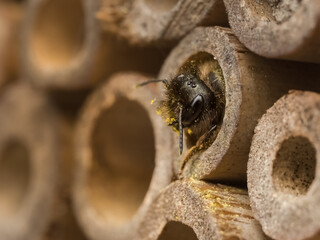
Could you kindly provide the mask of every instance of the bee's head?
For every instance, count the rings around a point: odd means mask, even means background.
[[[173,79],[170,83],[170,86],[167,91],[171,91],[174,95],[181,108],[183,109],[181,122],[182,120],[183,127],[187,127],[193,124],[194,122],[200,115],[203,111],[206,105],[212,105],[215,100],[214,94],[208,86],[194,74],[190,73],[185,74],[180,74]]]
[[[137,86],[142,86],[154,82],[161,82],[165,85],[167,92],[166,91],[167,98],[161,102],[160,111],[163,115],[168,123],[170,125],[177,131],[179,132],[180,137],[179,141],[180,147],[180,154],[182,153],[183,147],[183,129],[191,127],[200,129],[198,130],[194,129],[199,133],[197,137],[199,137],[211,128],[212,128],[212,121],[205,121],[209,119],[214,120],[216,105],[216,98],[212,90],[194,73],[183,73],[178,75],[170,81],[164,80],[151,80],[140,84]],[[199,128],[198,124],[206,125]]]
[[[171,86],[171,91],[174,92],[176,97],[182,105],[188,105],[198,94],[205,95],[206,93],[208,88],[204,83],[203,81],[202,81],[193,74],[187,73],[189,74],[180,74],[174,78],[172,80],[170,84]]]

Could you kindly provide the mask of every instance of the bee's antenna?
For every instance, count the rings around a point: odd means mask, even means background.
[[[163,83],[167,86],[168,86],[168,81],[165,79],[160,80],[158,79],[152,79],[154,80],[149,80],[145,82],[138,84],[137,87],[145,86],[146,85],[150,83],[158,82],[162,82]]]
[[[183,108],[181,106],[179,114],[179,143],[180,155],[182,154],[183,150],[183,133],[182,118],[182,112]]]

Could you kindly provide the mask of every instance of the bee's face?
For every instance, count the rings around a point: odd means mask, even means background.
[[[172,126],[174,130],[179,132],[180,153],[182,153],[183,145],[183,129],[188,128],[191,132],[194,139],[198,139],[202,136],[216,128],[216,124],[219,122],[222,111],[221,106],[217,106],[217,101],[214,93],[196,74],[190,73],[183,73],[178,75],[170,81],[164,80],[151,80],[145,83],[139,84],[142,86],[151,82],[164,82],[166,89],[166,99],[162,101],[158,112],[163,115],[168,125]],[[209,75],[209,80],[216,83],[215,74],[213,73]],[[221,92],[220,86],[216,84],[216,87],[211,86],[216,93]],[[189,132],[187,133],[191,136]]]
[[[202,113],[205,106],[209,104],[212,105],[215,100],[213,93],[205,83],[194,75],[192,74],[180,74],[171,81],[170,86],[168,90],[172,92],[175,97],[175,99],[182,108],[183,110],[181,118],[182,123],[184,127],[188,127],[192,125],[199,117]]]
[[[190,104],[195,97],[199,94],[203,96],[207,94],[210,90],[204,83],[204,82],[197,78],[195,75],[191,74],[180,74],[172,80],[171,85],[172,90],[177,98],[181,105],[186,105]]]

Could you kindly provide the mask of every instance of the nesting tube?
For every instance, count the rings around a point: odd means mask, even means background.
[[[223,101],[225,105],[223,118],[217,127],[209,143],[197,145],[191,142],[185,130],[185,149],[183,154],[179,157],[178,137],[174,138],[176,144],[175,151],[176,155],[174,163],[175,172],[183,177],[200,178],[223,181],[246,181],[246,167],[253,131],[257,121],[272,104],[290,89],[319,89],[319,84],[314,79],[319,78],[318,65],[271,60],[260,57],[252,53],[241,44],[232,33],[230,29],[219,27],[198,27],[178,44],[165,61],[158,78],[171,80],[179,74],[192,71],[196,71],[200,79],[205,82],[207,86],[212,87],[212,82],[208,76],[212,72],[220,83],[224,92]],[[186,166],[182,169],[182,163]]]
[[[20,32],[20,28],[22,16],[23,8],[22,3],[11,1],[2,1],[0,4],[0,88],[6,83],[17,78],[19,74],[19,68],[18,51]]]
[[[62,0],[33,0],[28,2],[26,10],[26,19],[23,27],[22,40],[22,65],[25,76],[38,85],[50,88],[71,88],[85,86],[97,80],[94,75],[97,74],[94,70],[95,66],[98,62],[99,56],[98,52],[99,46],[99,30],[94,18],[95,6],[95,1],[76,0],[70,0],[66,1]]]
[[[312,92],[292,91],[291,93],[278,100],[263,116],[256,127],[250,151],[248,166],[248,187],[251,205],[255,218],[260,221],[265,233],[275,239],[318,239],[320,230],[320,208],[319,204],[320,198],[320,166],[319,162],[320,156],[320,131],[319,127],[320,117],[320,95]]]
[[[109,34],[104,34],[101,30],[95,15],[98,3],[97,1],[77,0],[32,0],[28,2],[26,10],[26,17],[23,29],[21,47],[22,71],[24,76],[35,85],[42,87],[53,92],[62,92],[86,90],[94,85],[98,82],[103,80],[115,72],[122,71],[142,71],[150,74],[154,74],[158,71],[158,67],[162,62],[166,51],[161,52],[157,49],[151,47],[143,49],[130,47],[126,42],[117,39]],[[138,63],[146,62],[142,65]]]
[[[252,51],[258,54],[266,57],[320,63],[320,49],[319,45],[320,37],[320,2],[317,0],[307,0],[301,1],[297,0],[289,1],[277,1],[273,0],[261,1],[246,0],[240,1],[224,0],[228,14],[229,22],[235,34],[244,45]]]
[[[171,159],[172,135],[171,131],[157,114],[154,102],[159,101],[159,94],[156,85],[150,85],[138,87],[136,85],[150,79],[136,73],[122,73],[114,76],[91,96],[86,103],[77,124],[75,135],[75,153],[76,157],[75,178],[73,189],[73,200],[77,217],[83,229],[91,239],[130,239],[134,234],[140,222],[144,217],[147,207],[162,188],[169,184],[173,176]]]
[[[55,195],[55,189],[57,185],[58,177],[58,168],[59,152],[57,144],[59,140],[58,134],[57,117],[55,112],[45,96],[31,88],[24,83],[17,83],[7,87],[0,97],[0,165],[0,239],[13,240],[33,240],[42,237],[51,220],[51,216]]]
[[[212,184],[197,180],[190,179],[188,180],[176,181],[165,188],[151,205],[143,223],[140,228],[136,239],[151,240],[163,240],[186,239],[190,240],[225,239],[266,239],[262,231],[261,227],[252,215],[246,190],[236,188],[218,184]]]
[[[167,0],[163,1],[151,0],[118,0],[114,1],[102,0],[101,8],[97,15],[100,20],[103,27],[108,31],[113,32],[126,38],[133,44],[145,44],[156,43],[169,44],[177,41],[198,25],[206,24],[227,26],[227,22],[226,11],[224,6],[222,0],[211,0],[207,1],[191,0]]]

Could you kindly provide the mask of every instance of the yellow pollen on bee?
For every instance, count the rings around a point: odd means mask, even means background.
[[[163,112],[159,109],[157,109],[156,113],[159,115],[163,114],[161,113]]]
[[[152,99],[154,100],[151,100],[150,104],[152,105],[156,100],[156,98]]]
[[[192,130],[191,129],[187,129],[187,132],[190,136],[192,134]]]
[[[168,118],[165,120],[167,124],[173,124],[171,123],[175,122],[175,118]]]

